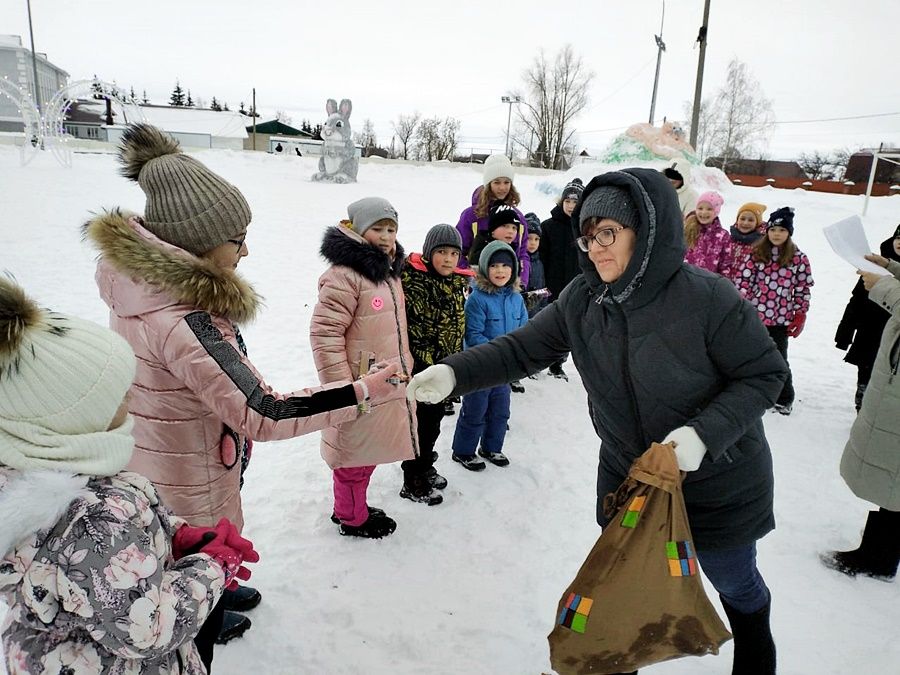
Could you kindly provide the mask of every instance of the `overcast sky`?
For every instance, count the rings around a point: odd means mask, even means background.
[[[647,121],[656,60],[655,34],[659,29],[662,0],[595,0],[567,2],[448,0],[444,2],[336,0],[316,3],[263,0],[155,0],[151,2],[31,0],[36,49],[70,74],[70,81],[96,76],[148,94],[154,102],[166,102],[176,79],[207,102],[214,95],[236,109],[242,100],[249,106],[252,88],[256,86],[258,108],[265,118],[282,109],[298,124],[303,117],[321,123],[326,98],[352,98],[354,131],[369,117],[375,124],[380,144],[390,144],[392,118],[416,110],[427,116],[455,116],[462,122],[460,150],[503,148],[508,108],[499,97],[522,86],[522,73],[542,47],[550,54],[569,42],[594,73],[589,107],[576,121],[579,144],[594,154],[629,124]],[[900,143],[900,88],[897,84],[896,28],[900,25],[900,3],[896,0],[712,0],[703,96],[712,96],[722,83],[728,62],[735,57],[745,62],[772,102],[778,124],[766,151],[773,158],[790,158],[805,150],[878,145],[879,141]],[[656,118],[683,119],[683,103],[693,98],[698,52],[694,42],[702,22],[703,0],[667,0],[663,37],[668,49],[663,56]],[[28,45],[26,0],[0,0],[0,33],[19,34]],[[855,116],[873,117],[825,122],[806,121]]]

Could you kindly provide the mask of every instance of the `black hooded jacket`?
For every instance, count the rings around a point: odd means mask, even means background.
[[[551,299],[558,299],[565,286],[581,272],[575,238],[578,234],[573,231],[571,218],[565,214],[561,205],[556,205],[551,212],[551,218],[541,224],[542,233],[539,251],[544,269],[546,285],[551,293]]]
[[[451,356],[443,362],[455,369],[458,394],[494,386],[546,368],[569,350],[588,393],[588,408],[601,444],[597,491],[597,519],[602,526],[608,521],[602,511],[603,496],[619,487],[634,460],[654,441],[661,441],[670,431],[685,425],[693,427],[708,449],[700,469],[686,475],[684,493],[695,542],[699,549],[731,548],[752,543],[774,528],[772,459],[760,417],[776,400],[788,370],[752,306],[741,299],[730,280],[684,263],[683,227],[676,194],[663,175],[650,169],[630,169],[597,176],[586,186],[580,204],[600,185],[617,185],[629,189],[640,216],[635,250],[621,278],[606,285],[585,253],[577,252],[583,274],[572,280],[559,299],[522,328],[482,346]],[[572,223],[579,223],[580,205],[572,215]]]

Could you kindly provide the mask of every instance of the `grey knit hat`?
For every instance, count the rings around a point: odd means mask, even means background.
[[[639,213],[632,199],[629,191],[623,187],[611,185],[603,185],[596,188],[585,197],[581,206],[579,226],[582,227],[587,220],[593,217],[613,219],[621,224],[636,230],[640,221]]]
[[[462,246],[461,236],[454,226],[447,224],[439,224],[432,227],[426,235],[423,245],[423,257],[426,262],[431,264],[432,255],[437,248],[444,247],[452,247],[461,250]]]
[[[358,235],[363,235],[367,229],[382,219],[391,219],[398,225],[398,215],[396,209],[385,199],[378,197],[366,197],[352,203],[347,208],[348,216],[352,224],[352,228]]]
[[[144,214],[144,226],[162,240],[196,255],[200,255],[233,238],[246,230],[252,218],[250,207],[239,190],[195,159],[181,152],[178,142],[160,129],[148,124],[136,124],[128,127],[123,135],[119,153],[122,174],[140,185],[147,198]]]

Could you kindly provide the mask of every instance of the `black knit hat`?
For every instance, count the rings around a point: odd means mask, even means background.
[[[542,234],[541,222],[539,217],[534,212],[529,212],[524,215],[528,228],[528,234],[535,234],[540,237]]]
[[[794,209],[790,207],[781,207],[772,213],[768,222],[767,229],[776,226],[785,228],[788,232],[791,237],[794,232],[794,227],[793,223],[794,219]]]
[[[456,228],[448,224],[439,224],[432,227],[426,235],[423,245],[423,257],[426,262],[430,264],[433,253],[437,248],[446,247],[452,247],[461,250],[462,244],[460,235]]]
[[[562,201],[569,199],[580,199],[584,189],[584,186],[580,178],[575,178],[563,188],[560,199]]]
[[[489,234],[499,227],[508,224],[518,224],[518,217],[515,209],[507,204],[503,203],[499,203],[492,207],[489,213],[488,226]]]
[[[584,199],[581,206],[579,227],[583,227],[587,220],[594,217],[601,218],[609,218],[623,225],[637,230],[640,220],[639,212],[632,199],[629,190],[623,187],[614,185],[601,185],[589,193]]]
[[[665,177],[671,180],[675,180],[679,181],[684,182],[684,178],[682,174],[675,168],[675,163],[670,167],[668,167],[663,170]]]

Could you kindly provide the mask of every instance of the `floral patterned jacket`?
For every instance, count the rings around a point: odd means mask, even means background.
[[[206,672],[192,641],[213,605],[220,599],[225,581],[222,567],[205,554],[193,554],[174,562],[171,551],[171,538],[182,522],[163,508],[151,483],[139,474],[123,472],[111,477],[91,478],[46,471],[21,472],[0,465],[0,555],[0,595],[10,608],[1,630],[8,675],[41,674],[93,675],[100,673],[144,675],[200,675]]]
[[[772,247],[772,261],[765,263],[757,261],[753,258],[748,259],[735,282],[741,295],[753,305],[766,326],[788,326],[797,314],[807,314],[810,304],[811,288],[814,284],[809,259],[802,251],[797,250],[789,264],[782,266],[777,261],[779,251],[778,247]]]
[[[731,278],[732,274],[731,245],[731,239],[729,234],[721,225],[717,216],[712,222],[700,228],[699,238],[692,248],[687,249],[684,259],[687,263],[719,274],[726,278]]]

